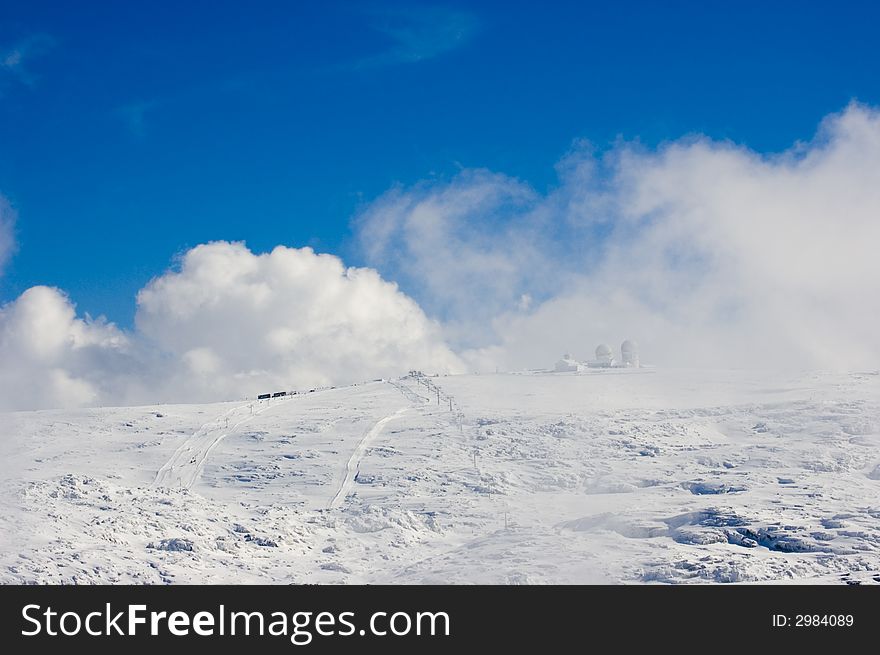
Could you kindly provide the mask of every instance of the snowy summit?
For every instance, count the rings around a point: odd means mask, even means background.
[[[259,400],[214,404],[20,412],[2,415],[3,504],[0,508],[0,581],[7,583],[244,583],[422,583],[827,582],[872,583],[880,582],[880,504],[874,502],[880,482],[880,375],[876,373],[783,375],[742,371],[709,371],[619,368],[574,375],[539,373],[427,377],[421,374]]]

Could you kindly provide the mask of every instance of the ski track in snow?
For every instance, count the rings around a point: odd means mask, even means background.
[[[251,412],[255,402],[250,402],[232,408],[202,426],[188,439],[181,445],[171,458],[158,470],[153,486],[191,489],[198,479],[211,452],[222,440],[242,425],[274,406],[269,402]],[[233,424],[229,426],[228,419],[242,413],[246,414]]]
[[[341,475],[339,486],[327,504],[327,510],[335,508],[347,495],[358,474],[360,461],[368,445],[375,437],[379,435],[388,423],[400,417],[412,409],[409,407],[403,407],[377,421],[364,435],[357,444],[351,456],[346,462]],[[430,399],[421,395],[399,382],[391,380],[386,380],[389,384],[399,391],[406,399],[416,405],[420,404],[425,405],[430,404]]]
[[[346,462],[341,477],[340,485],[328,503],[326,509],[332,509],[337,506],[339,502],[345,498],[359,471],[360,461],[368,444],[379,434],[388,423],[398,418],[411,409],[405,406],[392,414],[384,417],[375,423],[364,435],[357,444],[349,459]]]

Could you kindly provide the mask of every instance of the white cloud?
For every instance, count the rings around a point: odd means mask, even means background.
[[[60,290],[34,286],[0,311],[0,409],[156,402],[188,402],[240,398],[260,392],[354,382],[381,376],[401,374],[412,368],[442,372],[462,372],[462,362],[441,342],[438,326],[429,321],[418,305],[370,268],[346,268],[336,256],[315,254],[311,249],[276,247],[271,253],[256,255],[241,243],[216,242],[196,247],[183,256],[178,270],[170,271],[151,281],[139,294],[135,331],[126,334],[107,321],[77,318],[73,304]]]
[[[454,334],[459,342],[468,344],[488,336],[480,327],[502,312],[521,304],[527,292],[541,294],[536,288],[546,288],[548,280],[542,280],[550,252],[555,246],[535,208],[538,197],[528,186],[507,177],[478,170],[464,172],[449,184],[441,186],[421,185],[409,190],[393,189],[371,204],[356,220],[360,245],[372,266],[380,266],[393,279],[416,291],[423,308],[446,321],[448,334]]]
[[[842,113],[826,118],[816,138],[777,156],[762,156],[742,147],[701,138],[671,142],[653,152],[624,143],[599,160],[580,144],[560,165],[559,187],[540,197],[518,181],[485,172],[465,172],[446,185],[423,185],[386,194],[360,216],[356,225],[368,260],[389,276],[399,275],[407,290],[450,323],[449,337],[463,348],[472,366],[488,369],[547,365],[565,349],[586,358],[598,341],[641,340],[646,357],[659,363],[839,367],[878,366],[880,349],[875,326],[880,310],[880,213],[880,114],[854,104]]]
[[[45,34],[32,34],[20,40],[12,46],[0,52],[0,70],[12,75],[21,82],[28,85],[33,84],[35,78],[28,69],[26,65],[29,60],[47,53],[54,46],[55,42],[53,38]]]
[[[103,322],[77,318],[74,307],[67,297],[57,289],[37,285],[29,289],[14,301],[0,308],[0,409],[27,409],[41,407],[66,407],[99,403],[112,396],[120,375],[126,378],[124,366],[128,361],[129,341],[114,325]]]
[[[355,69],[378,67],[391,65],[416,63],[437,57],[462,45],[471,39],[478,29],[478,21],[475,15],[465,11],[436,6],[406,6],[394,8],[388,7],[368,12],[371,18],[370,27],[388,40],[388,46],[385,51],[362,59],[354,65]]]
[[[102,320],[78,317],[70,300],[59,290],[36,286],[0,309],[0,409],[140,402],[215,400],[279,389],[362,380],[418,368],[431,371],[485,370],[548,366],[565,350],[586,358],[599,341],[640,340],[644,360],[662,364],[790,367],[877,368],[880,361],[876,324],[880,309],[880,113],[856,104],[824,121],[816,138],[779,155],[764,156],[733,144],[692,137],[651,150],[623,144],[598,159],[581,143],[559,164],[559,185],[542,195],[516,179],[484,171],[465,171],[449,183],[393,189],[356,218],[359,241],[372,268],[347,268],[337,257],[281,246],[266,254],[254,254],[242,243],[214,242],[189,250],[176,268],[154,279],[139,293],[136,329],[128,334]],[[11,234],[12,214],[7,202],[0,209],[0,237]],[[409,295],[385,279],[400,279]]]
[[[16,213],[14,209],[6,198],[0,195],[0,275],[2,275],[5,266],[9,260],[15,249],[14,229],[16,218]]]
[[[175,362],[172,387],[187,397],[213,398],[317,384],[335,384],[406,372],[412,367],[441,372],[461,370],[461,362],[440,340],[438,327],[428,320],[418,305],[370,268],[346,268],[338,257],[280,246],[266,254],[256,255],[240,243],[219,242],[195,247],[184,256],[179,269],[157,278],[139,293],[136,323],[141,335]]]

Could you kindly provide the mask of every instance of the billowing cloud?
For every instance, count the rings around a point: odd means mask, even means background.
[[[77,318],[74,306],[62,292],[53,288],[39,286],[30,288],[14,301],[0,308],[0,409],[26,409],[42,407],[65,407],[98,404],[112,397],[120,375],[127,379],[124,363],[128,360],[129,340],[116,327],[103,321]]]
[[[534,294],[551,292],[552,281],[546,275],[552,254],[558,248],[546,223],[535,209],[540,198],[529,187],[515,180],[483,170],[465,171],[448,185],[434,186],[424,184],[411,189],[393,189],[370,205],[356,220],[360,244],[368,260],[417,293],[422,307],[446,323],[448,334],[454,334],[459,342],[467,344],[490,336],[483,329],[497,314],[528,304]]]
[[[179,269],[157,278],[139,293],[136,322],[140,334],[177,364],[174,385],[183,395],[210,398],[314,384],[334,384],[405,372],[411,368],[453,372],[462,369],[459,360],[440,340],[438,327],[428,320],[418,305],[370,268],[346,268],[338,257],[280,246],[269,253],[256,255],[240,243],[219,242],[195,247],[183,257]]]
[[[559,164],[560,185],[542,196],[516,180],[486,172],[465,172],[447,184],[393,190],[365,210],[356,223],[367,259],[439,314],[450,327],[447,334],[475,368],[545,366],[566,349],[585,358],[598,341],[641,340],[646,357],[661,364],[759,366],[856,367],[880,365],[880,344],[873,325],[880,314],[880,261],[875,252],[880,236],[880,114],[856,104],[824,121],[815,139],[769,157],[730,143],[696,137],[669,143],[653,152],[625,143],[598,159],[581,144]]]
[[[312,250],[277,247],[270,253],[257,255],[240,243],[217,242],[196,247],[183,255],[179,267],[151,281],[139,294],[135,330],[129,334],[104,321],[77,317],[73,304],[60,290],[34,286],[0,311],[0,409],[156,402],[189,402],[241,398],[258,392],[354,382],[381,376],[401,374],[412,368],[441,372],[462,372],[462,362],[441,342],[439,327],[428,319],[416,303],[369,268],[346,268],[336,256],[315,254]]]

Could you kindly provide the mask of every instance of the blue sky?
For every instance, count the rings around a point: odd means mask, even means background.
[[[0,191],[17,208],[17,251],[0,280],[0,304],[38,283],[64,288],[84,313],[103,314],[123,326],[132,324],[136,292],[187,248],[215,239],[244,240],[257,252],[280,243],[339,254],[350,264],[363,264],[349,226],[353,213],[394,185],[452,176],[462,168],[488,168],[520,179],[542,191],[555,185],[554,165],[576,139],[587,139],[602,150],[621,138],[653,145],[694,132],[742,143],[759,152],[774,152],[811,137],[819,120],[855,99],[874,105],[880,103],[876,38],[880,7],[854,2],[447,3],[137,2],[46,3],[6,2],[0,10]]]

